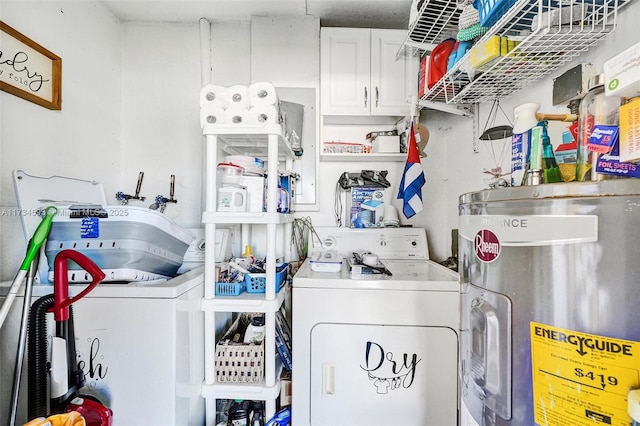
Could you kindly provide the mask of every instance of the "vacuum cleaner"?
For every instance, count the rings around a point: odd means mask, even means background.
[[[54,263],[54,293],[40,298],[33,303],[29,316],[28,355],[28,418],[31,419],[73,411],[80,412],[88,426],[110,426],[112,422],[113,412],[92,396],[85,396],[80,393],[85,384],[84,373],[77,365],[72,304],[88,294],[105,278],[104,272],[90,259],[82,253],[72,250],[62,250],[56,255]],[[92,282],[74,297],[69,297],[68,278],[68,260],[74,261],[92,276]],[[50,361],[47,360],[47,313],[53,313],[55,322],[55,334],[51,340],[51,350]]]

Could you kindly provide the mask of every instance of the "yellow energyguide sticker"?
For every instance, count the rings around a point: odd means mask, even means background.
[[[627,397],[629,390],[640,387],[640,342],[617,339],[559,328],[531,321],[530,327],[532,366],[533,402],[536,425],[547,425],[580,426],[589,424],[600,425],[629,426],[630,418],[627,412]]]

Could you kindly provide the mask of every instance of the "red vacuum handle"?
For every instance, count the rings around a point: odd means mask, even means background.
[[[59,252],[56,256],[54,263],[54,304],[48,311],[53,312],[56,322],[69,320],[69,306],[76,301],[83,297],[96,287],[106,276],[104,272],[89,258],[85,255],[77,251],[67,249]],[[77,295],[69,299],[68,268],[67,260],[71,260],[75,262],[92,276],[93,281]]]

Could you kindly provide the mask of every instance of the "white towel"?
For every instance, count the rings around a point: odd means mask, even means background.
[[[225,121],[225,112],[223,108],[216,105],[212,104],[203,106],[200,110],[200,124],[203,129],[206,124],[223,124]]]
[[[250,108],[247,117],[247,123],[258,123],[262,124],[267,123],[279,123],[279,110],[276,106],[272,105],[263,105],[259,106],[254,106]]]
[[[226,88],[225,95],[225,102],[228,108],[249,108],[250,104],[248,94],[248,87],[241,85],[234,85]]]
[[[226,88],[221,86],[211,85],[213,84],[207,84],[201,89],[200,94],[200,106],[203,107],[207,105],[211,105],[216,106],[221,108],[225,108]]]
[[[236,124],[244,124],[248,123],[247,118],[249,115],[249,110],[246,108],[233,107],[224,111],[224,120],[225,124],[235,125]]]
[[[249,99],[251,106],[268,105],[278,105],[278,98],[275,87],[271,83],[265,82],[258,82],[250,85],[248,91]]]

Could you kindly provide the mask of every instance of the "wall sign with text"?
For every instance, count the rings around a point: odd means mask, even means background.
[[[61,80],[62,62],[61,58],[51,52],[6,24],[0,20],[0,90],[7,92],[52,110],[61,110]]]

